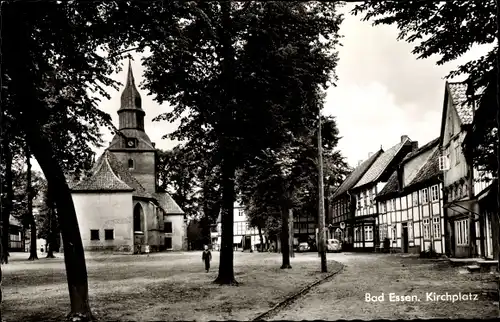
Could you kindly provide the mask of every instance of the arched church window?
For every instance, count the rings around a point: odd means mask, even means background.
[[[134,232],[141,232],[142,230],[142,226],[143,212],[142,208],[140,204],[138,204],[134,207],[133,218],[133,228]]]
[[[134,167],[134,161],[131,159],[128,160],[128,165],[129,169],[133,169]]]

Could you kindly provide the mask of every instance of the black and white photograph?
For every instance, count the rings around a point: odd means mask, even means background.
[[[500,316],[500,181],[500,0],[265,1],[55,0],[22,1],[2,0],[0,12],[0,134],[0,321],[296,321],[463,319],[497,320]]]

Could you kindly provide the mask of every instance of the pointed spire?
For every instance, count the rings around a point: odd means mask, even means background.
[[[135,82],[132,70],[131,64],[131,60],[129,57],[128,62],[129,62],[128,66],[128,70],[127,81],[126,87],[133,86],[135,86]]]
[[[141,103],[142,101],[139,93],[136,87],[132,69],[131,61],[129,57],[129,64],[128,69],[127,80],[126,85],[121,96],[121,106],[119,110],[126,110],[135,109],[142,110]]]

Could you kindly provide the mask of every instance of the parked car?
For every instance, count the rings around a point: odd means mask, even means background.
[[[327,252],[340,252],[342,248],[341,242],[337,239],[328,239],[327,242]]]
[[[310,247],[308,243],[307,242],[303,242],[299,244],[297,248],[297,252],[306,252],[310,250]]]

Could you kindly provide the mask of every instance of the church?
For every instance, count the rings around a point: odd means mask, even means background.
[[[186,250],[187,245],[186,222],[185,214],[168,193],[158,189],[156,170],[156,149],[145,131],[144,124],[145,112],[142,108],[140,92],[136,88],[131,66],[129,61],[127,81],[121,97],[121,105],[118,111],[119,119],[118,130],[105,152],[98,158],[89,176],[76,184],[71,189],[84,249],[88,251],[110,251],[130,253],[139,253],[169,250]]]

